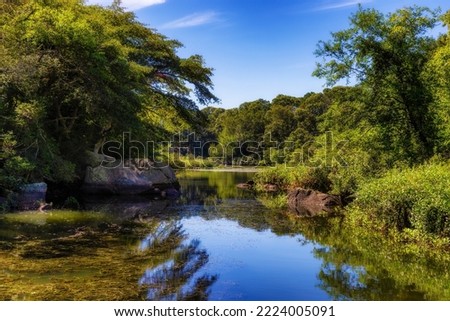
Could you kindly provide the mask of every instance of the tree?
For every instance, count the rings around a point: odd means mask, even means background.
[[[133,13],[124,11],[117,0],[110,8],[84,5],[82,0],[25,0],[12,2],[1,14],[1,30],[2,40],[0,46],[1,76],[0,91],[1,133],[18,142],[15,149],[16,154],[35,164],[34,179],[69,180],[74,178],[73,164],[81,164],[85,149],[97,149],[104,140],[118,137],[125,131],[133,131],[139,137],[149,139],[148,134],[153,126],[150,113],[164,113],[164,109],[175,110],[179,117],[192,121],[197,109],[197,105],[217,101],[212,92],[212,69],[205,66],[202,57],[197,54],[183,59],[176,54],[181,44],[162,35],[138,22]],[[59,174],[55,168],[64,170]]]
[[[303,98],[300,105],[295,109],[294,113],[295,129],[290,133],[289,140],[294,142],[296,148],[301,148],[306,144],[310,144],[319,133],[318,124],[319,118],[328,108],[331,102],[330,97],[329,97],[323,93],[308,93]]]
[[[212,107],[211,106],[203,109],[201,111],[206,119],[207,119],[207,126],[208,124],[207,130],[211,135],[210,134],[211,139],[217,140],[217,137],[223,128],[221,122],[219,121],[220,119],[220,115],[222,115],[225,111],[226,110],[222,108]]]
[[[385,15],[373,9],[364,10],[360,7],[359,11],[351,16],[349,29],[333,33],[332,40],[319,43],[316,55],[325,59],[322,63],[318,63],[314,75],[326,79],[328,85],[333,85],[342,79],[354,79],[369,89],[370,93],[365,103],[370,111],[370,119],[373,124],[380,125],[385,129],[385,144],[391,146],[392,152],[400,158],[416,161],[432,155],[436,130],[433,113],[430,107],[432,100],[430,89],[423,77],[425,67],[437,43],[429,34],[438,21],[438,12],[419,7],[404,8],[390,14]]]
[[[434,85],[433,89],[434,102],[434,106],[436,110],[436,120],[438,132],[437,143],[437,151],[439,152],[448,158],[450,158],[450,83],[450,66],[448,62],[450,61],[450,11],[441,17],[443,22],[448,28],[448,33],[440,36],[437,42],[437,48],[432,57],[429,63],[427,73],[427,80]]]
[[[238,109],[238,115],[240,127],[235,130],[238,134],[238,138],[240,142],[249,141],[256,142],[260,142],[263,138],[265,130],[265,117],[267,112],[270,108],[270,102],[262,99],[260,99],[250,102],[246,102],[240,105]]]
[[[294,117],[294,113],[298,106],[300,106],[302,99],[295,97],[283,95],[279,95],[272,100],[270,108],[267,112],[265,116],[265,132],[266,138],[269,134],[271,139],[279,143],[282,143],[286,141],[292,130],[294,130],[296,125]]]

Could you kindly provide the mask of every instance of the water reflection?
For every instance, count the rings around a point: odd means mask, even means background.
[[[390,276],[390,272],[386,270],[379,272],[384,272],[377,275],[373,275],[365,271],[364,267],[351,266],[346,264],[336,265],[330,262],[326,262],[320,271],[318,276],[320,280],[319,287],[329,293],[334,300],[380,300],[384,301],[391,300],[427,300],[426,293],[417,289],[415,283],[403,285],[398,283],[395,279]]]
[[[201,273],[200,271],[208,261],[209,256],[205,250],[200,248],[200,241],[195,239],[188,241],[188,235],[182,230],[182,226],[177,222],[162,222],[153,232],[140,242],[139,247],[140,251],[150,251],[153,249],[164,248],[166,253],[169,253],[164,262],[156,266],[147,269],[139,281],[139,286],[143,287],[148,291],[146,296],[148,300],[159,300],[163,301],[174,300],[207,300],[210,286],[217,280],[217,275],[211,275],[207,273]]]
[[[288,216],[283,225],[283,231],[296,232],[303,236],[302,242],[313,244],[314,248],[312,254],[322,262],[317,274],[318,287],[327,293],[332,300],[450,300],[450,295],[450,258],[448,254],[439,252],[433,253],[421,251],[419,247],[414,245],[408,246],[384,236],[379,233],[367,230],[347,221],[345,217],[337,218],[301,218]]]
[[[434,300],[450,299],[450,269],[445,258],[423,257],[398,244],[394,245],[381,235],[360,229],[348,223],[344,217],[326,218],[302,218],[295,215],[266,208],[249,192],[236,189],[236,184],[250,180],[251,174],[246,173],[185,172],[180,178],[182,196],[163,210],[164,218],[159,211],[150,211],[149,217],[159,217],[159,227],[140,242],[140,249],[144,250],[178,236],[177,245],[166,251],[165,259],[148,267],[139,283],[147,288],[147,299],[166,300],[202,299],[227,300],[321,300],[325,299],[344,300]],[[196,240],[202,240],[203,249]],[[188,257],[192,262],[186,263]],[[218,271],[222,277],[217,278]]]
[[[52,211],[48,213],[17,213],[0,216],[0,300],[261,300],[450,300],[450,256],[445,254],[424,252],[417,246],[394,243],[382,235],[350,223],[344,216],[329,218],[306,218],[265,207],[252,193],[236,189],[236,184],[249,180],[252,174],[244,173],[189,172],[180,175],[182,196],[175,200],[157,200],[145,198],[92,199],[90,205],[93,212]]]
[[[163,221],[150,233],[140,242],[139,247],[139,251],[145,251],[150,249],[155,248],[169,241],[175,243],[179,242],[185,238],[185,236],[181,230],[182,228],[179,224],[179,222],[171,221]]]
[[[253,198],[252,192],[235,188],[237,184],[250,180],[254,174],[249,172],[225,172],[203,171],[185,171],[177,174],[180,180],[182,194],[179,200],[179,204],[190,205],[218,205],[225,199],[229,199],[233,200]]]

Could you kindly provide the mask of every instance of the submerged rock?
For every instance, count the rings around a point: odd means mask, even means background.
[[[117,162],[109,163],[108,166],[87,167],[86,173],[82,189],[83,193],[94,194],[106,194],[127,195],[151,193],[159,193],[168,188],[172,188],[178,186],[177,178],[172,168],[166,165],[160,165],[148,162],[144,164],[140,161],[133,161],[127,160],[124,162]]]
[[[255,184],[253,180],[251,180],[244,183],[240,183],[236,185],[237,188],[242,189],[249,190],[253,189]]]
[[[300,215],[305,216],[313,216],[322,213],[329,213],[333,212],[336,207],[341,206],[341,202],[338,196],[328,194],[308,189],[297,188],[288,192],[288,205],[290,209]]]

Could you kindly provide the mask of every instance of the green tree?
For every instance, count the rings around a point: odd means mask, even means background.
[[[434,105],[436,112],[436,121],[438,130],[437,145],[437,151],[444,155],[445,157],[450,158],[450,110],[448,106],[450,106],[450,66],[448,63],[450,60],[450,11],[449,11],[441,17],[445,26],[447,26],[448,30],[447,34],[442,35],[438,40],[438,46],[429,63],[427,73],[427,80],[434,85],[433,89]]]
[[[288,96],[279,95],[272,101],[270,109],[266,113],[265,118],[265,136],[270,135],[272,140],[282,143],[285,141],[295,127],[294,112],[300,103],[300,99],[293,97],[290,100]]]
[[[171,40],[138,22],[134,14],[121,9],[119,1],[109,8],[84,5],[82,0],[24,0],[10,2],[1,13],[1,40],[0,49],[1,75],[0,91],[1,135],[9,133],[17,143],[15,150],[17,155],[37,165],[34,172],[35,179],[60,180],[74,179],[74,164],[81,164],[85,149],[98,148],[104,140],[119,137],[125,131],[133,131],[139,137],[149,139],[148,134],[155,126],[150,113],[164,114],[166,109],[191,122],[195,119],[197,105],[217,101],[212,92],[212,69],[205,66],[202,57],[197,54],[183,59],[177,55],[177,49],[182,45],[177,41]]]
[[[311,143],[319,133],[318,124],[319,118],[328,108],[331,102],[330,98],[323,93],[308,93],[303,98],[299,107],[295,109],[294,114],[295,128],[291,133],[288,140],[293,141],[296,148],[300,148],[306,144]]]
[[[419,7],[410,7],[385,15],[373,9],[363,10],[362,8],[350,18],[350,28],[332,34],[332,40],[319,43],[316,55],[324,58],[324,62],[318,64],[314,75],[326,79],[328,85],[333,85],[342,79],[355,79],[370,90],[366,104],[371,113],[369,118],[371,122],[384,128],[384,143],[390,146],[393,154],[397,154],[397,159],[407,159],[412,162],[432,156],[436,131],[433,112],[430,107],[432,100],[430,89],[423,76],[424,69],[437,42],[429,34],[438,21],[438,12]]]
[[[239,125],[234,124],[235,130],[238,134],[238,138],[240,142],[247,141],[251,141],[258,142],[262,140],[265,130],[265,118],[266,114],[270,108],[270,102],[262,99],[261,99],[250,102],[246,102],[240,105],[238,109],[238,113]]]

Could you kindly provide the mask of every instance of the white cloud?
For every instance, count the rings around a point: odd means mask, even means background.
[[[212,11],[201,13],[195,13],[167,23],[160,28],[167,29],[184,28],[198,26],[208,24],[217,21],[218,15],[217,13]]]
[[[137,10],[150,6],[164,3],[167,1],[165,0],[123,0],[122,3],[122,7],[124,7],[129,10]],[[108,6],[114,1],[110,0],[87,0],[87,4],[97,5]]]
[[[343,8],[353,6],[360,4],[369,3],[373,1],[371,0],[346,0],[344,1],[336,1],[328,2],[328,4],[325,4],[317,8],[318,11],[328,10],[335,9]]]

